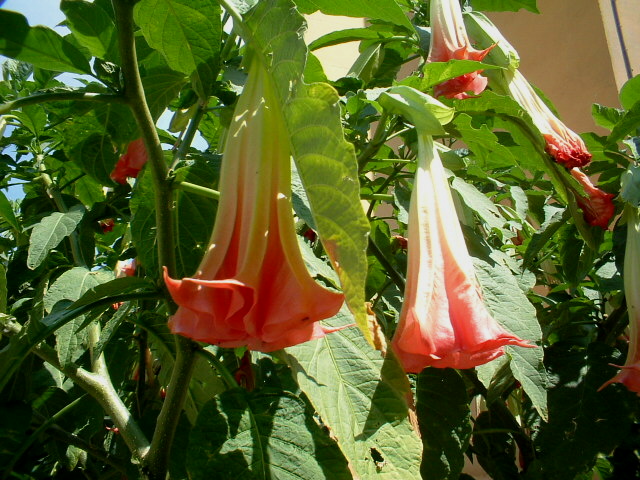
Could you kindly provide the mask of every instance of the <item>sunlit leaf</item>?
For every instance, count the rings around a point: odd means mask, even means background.
[[[135,5],[135,17],[149,45],[162,53],[171,69],[189,75],[193,75],[195,89],[203,100],[208,98],[218,73],[221,37],[221,11],[218,3],[205,0],[142,0]]]
[[[299,384],[324,422],[337,438],[341,449],[357,473],[362,478],[401,479],[406,480],[421,479],[419,470],[421,447],[420,440],[411,425],[405,400],[409,387],[405,374],[396,359],[390,353],[385,360],[380,353],[372,348],[356,328],[347,328],[320,339],[287,348],[287,362],[293,370]],[[352,317],[344,310],[330,322],[332,326],[349,324]]]
[[[62,240],[74,232],[83,217],[85,210],[81,205],[73,206],[67,213],[54,212],[40,221],[33,229],[31,233],[27,262],[27,266],[31,269],[37,268],[44,260],[50,251],[58,246]]]

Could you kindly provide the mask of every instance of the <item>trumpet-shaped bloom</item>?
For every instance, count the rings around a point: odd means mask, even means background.
[[[126,153],[120,157],[113,170],[110,175],[111,179],[118,183],[123,184],[127,183],[127,178],[136,178],[148,159],[147,152],[142,137],[129,143]]]
[[[431,26],[431,39],[430,50],[427,60],[429,62],[446,62],[453,59],[481,61],[493,47],[482,50],[476,50],[471,46],[463,21],[462,12],[458,0],[432,0],[430,12]],[[434,96],[438,97],[443,95],[448,98],[455,98],[462,99],[471,97],[468,92],[478,95],[486,88],[488,79],[482,75],[480,70],[462,75],[437,85],[434,90]]]
[[[587,165],[591,159],[591,155],[580,137],[556,117],[534,90],[526,79],[519,71],[515,70],[504,73],[507,91],[531,116],[534,124],[542,134],[546,143],[546,151],[559,163],[570,169]]]
[[[571,174],[583,187],[588,196],[586,198],[576,194],[576,200],[579,206],[583,211],[585,220],[591,225],[600,227],[604,229],[608,227],[609,222],[615,211],[615,206],[612,200],[615,195],[603,191],[594,186],[587,175],[578,168],[572,168]]]
[[[624,287],[629,319],[629,337],[630,341],[625,364],[619,367],[621,371],[599,388],[602,389],[613,383],[623,383],[631,391],[636,392],[640,397],[640,218],[637,208],[629,205],[627,209],[627,237],[624,262]]]
[[[406,371],[416,373],[428,366],[443,368],[449,367],[464,369],[483,364],[503,354],[505,345],[532,346],[503,329],[492,317],[485,306],[458,220],[445,172],[431,137],[419,135],[418,163],[410,207],[408,241],[408,267],[404,303],[392,345]]]
[[[165,273],[165,282],[179,309],[169,322],[171,331],[197,340],[227,347],[247,346],[253,350],[268,352],[320,337],[334,330],[323,327],[318,321],[333,316],[343,304],[343,295],[318,285],[307,271],[299,249],[292,216],[290,150],[288,138],[272,82],[261,64],[255,59],[250,67],[248,81],[238,101],[225,146],[220,181],[220,198],[216,221],[208,248],[194,278],[172,279]]]

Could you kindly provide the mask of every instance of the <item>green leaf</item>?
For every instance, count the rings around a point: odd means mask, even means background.
[[[29,354],[32,348],[37,345],[67,323],[91,310],[95,305],[89,305],[71,309],[67,308],[72,302],[63,299],[50,314],[41,319],[40,312],[36,311],[34,315],[30,315],[30,320],[22,329],[18,324],[19,333],[10,336],[9,343],[0,350],[0,391],[1,391]],[[15,320],[8,316],[0,315],[0,326],[7,329],[7,324],[15,323]]]
[[[462,75],[474,72],[480,70],[497,69],[502,67],[494,65],[489,65],[478,61],[468,60],[450,60],[446,62],[434,62],[426,63],[422,70],[424,75],[420,83],[420,90],[425,90],[439,84]]]
[[[502,238],[508,238],[511,234],[509,230],[505,228],[506,220],[502,215],[499,208],[484,194],[474,186],[455,176],[451,186],[458,194],[467,207],[476,213],[483,222],[492,232],[494,230],[501,233]]]
[[[541,342],[542,334],[536,315],[536,311],[520,287],[504,256],[503,252],[494,251],[486,258],[473,258],[477,276],[487,308],[495,320],[510,332],[534,345]],[[509,346],[504,349],[511,360],[510,367],[514,376],[521,384],[525,392],[542,418],[547,419],[547,377],[543,361],[544,354],[541,347],[527,348]]]
[[[162,53],[171,69],[193,76],[195,89],[202,100],[208,99],[218,75],[222,25],[221,24],[221,10],[218,3],[205,0],[142,0],[136,4],[134,12],[136,22],[140,27],[145,38],[150,46]]]
[[[378,103],[388,112],[402,115],[415,125],[417,129],[421,130],[421,134],[430,135],[437,135],[446,133],[441,125],[449,123],[453,118],[454,110],[448,107],[429,95],[423,93],[411,87],[400,85],[389,88],[386,92],[382,93],[378,99]]]
[[[345,460],[336,445],[314,420],[313,414],[300,399],[290,393],[267,389],[250,392],[238,389],[222,393],[219,398],[208,403],[204,406],[190,435],[187,457],[187,468],[190,478],[196,480],[208,480],[212,478],[240,478],[248,480],[295,479],[316,480],[327,479],[346,480],[352,478]]]
[[[465,382],[457,371],[452,369],[446,369],[426,368],[418,377],[416,389],[417,403],[416,407],[424,449],[421,468],[422,478],[426,480],[457,480],[464,466],[464,453],[467,448],[472,429],[469,406],[470,400],[467,393]]]
[[[7,307],[7,286],[6,269],[4,265],[0,263],[0,314],[6,313]]]
[[[636,75],[636,76],[628,80],[621,88],[619,96],[620,102],[624,109],[629,110],[640,100],[640,75]]]
[[[91,271],[84,267],[75,267],[61,274],[44,296],[44,305],[47,312],[52,312],[56,304],[63,300],[76,301],[88,290],[102,283],[107,282],[113,278],[113,273],[105,270]],[[82,345],[86,340],[86,330],[78,331],[84,321],[84,316],[78,316],[60,328],[56,332],[56,350],[60,361],[63,366],[67,366],[77,360],[84,352]],[[73,309],[74,304],[68,308]]]
[[[15,213],[11,204],[5,195],[1,190],[0,193],[0,215],[12,228],[16,234],[20,234],[22,232],[22,228],[18,220],[15,215]]]
[[[319,10],[323,13],[329,15],[337,15],[353,17],[360,17],[386,21],[404,27],[411,32],[414,32],[414,28],[407,16],[395,0],[377,0],[374,2],[367,0],[353,0],[346,2],[342,2],[331,0],[294,0],[297,6],[299,11],[304,14],[309,14]]]
[[[385,358],[370,346],[359,331],[354,328],[347,328],[336,333],[286,349],[286,361],[291,367],[299,384],[326,425],[336,435],[341,449],[360,478],[400,479],[406,480],[421,479],[419,469],[421,448],[420,441],[410,422],[405,398],[409,391],[406,375],[390,351]],[[352,318],[344,309],[330,322],[331,326],[348,325]]]
[[[287,0],[267,0],[259,3],[246,17],[245,40],[255,48],[273,79],[282,106],[286,128],[289,133],[292,154],[308,198],[318,234],[340,278],[345,298],[363,332],[368,336],[364,291],[367,270],[366,253],[369,224],[360,205],[357,163],[353,145],[345,141],[341,124],[339,100],[336,90],[324,83],[305,84],[300,81],[304,71],[306,47],[300,35],[304,20]]]
[[[178,73],[168,68],[159,67],[149,71],[142,77],[142,82],[149,109],[154,119],[159,118],[169,104],[179,93],[181,89],[186,83],[186,78],[182,73]]]
[[[82,53],[71,43],[49,28],[41,26],[30,27],[25,17],[18,13],[6,10],[0,10],[0,54],[22,61],[30,63],[36,67],[61,72],[84,73],[91,74],[91,69],[89,63]]]
[[[473,8],[477,10],[490,11],[509,11],[516,12],[522,9],[524,9],[534,13],[540,13],[538,9],[537,10],[536,0],[472,0]]]
[[[636,129],[640,128],[640,102],[636,102],[625,114],[619,122],[615,126],[607,139],[608,145],[613,145],[623,139],[628,135],[635,135]]]
[[[115,278],[109,281],[99,283],[86,289],[82,294],[82,296],[76,299],[72,306],[74,308],[90,304],[108,298],[115,297],[122,294],[136,292],[136,291],[153,292],[157,290],[154,284],[150,279],[135,277],[123,277],[121,278]],[[72,298],[67,298],[73,300]]]
[[[592,116],[597,124],[607,129],[612,130],[616,124],[620,121],[624,114],[624,111],[616,108],[608,107],[596,103],[592,105]]]
[[[628,169],[622,175],[621,182],[622,186],[621,193],[621,197],[635,207],[640,207],[640,166],[638,166],[631,164]]]
[[[490,130],[486,124],[482,124],[479,129],[472,125],[472,119],[468,114],[461,113],[455,117],[451,124],[456,131],[456,137],[466,143],[476,158],[476,164],[483,169],[490,170],[511,167],[518,164],[510,148],[500,143],[500,139]]]
[[[637,396],[620,384],[615,384],[598,391],[603,384],[616,374],[616,369],[609,364],[620,364],[621,360],[616,351],[600,343],[593,343],[587,349],[578,351],[570,346],[557,344],[547,352],[548,366],[551,382],[549,393],[549,417],[553,422],[541,424],[535,439],[535,445],[539,452],[538,459],[531,467],[540,472],[545,480],[564,480],[586,472],[594,465],[599,452],[611,452],[625,436],[631,434],[633,413],[638,411]]]
[[[322,48],[349,42],[365,40],[373,40],[382,39],[391,35],[383,32],[375,31],[369,28],[352,28],[343,30],[331,32],[315,40],[309,44],[309,50],[313,51]]]
[[[96,57],[117,62],[119,58],[117,44],[117,36],[114,22],[104,9],[98,4],[80,0],[63,0],[60,5],[60,8],[64,13],[67,19],[66,25],[72,32],[74,36],[82,46],[88,49],[91,54]]]
[[[45,259],[51,250],[57,247],[63,239],[75,231],[85,212],[84,206],[76,205],[65,213],[55,212],[44,218],[34,227],[31,233],[28,253],[27,264],[28,268],[33,269],[37,268]]]

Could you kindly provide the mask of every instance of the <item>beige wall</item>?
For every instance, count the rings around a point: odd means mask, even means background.
[[[616,81],[619,88],[631,77],[640,74],[640,2],[636,0],[599,0],[606,36],[610,51]]]
[[[345,44],[328,47],[317,50],[313,52],[320,60],[327,76],[331,80],[336,80],[346,75],[359,54],[358,50],[359,42],[350,42]],[[337,16],[330,16],[317,12],[306,16],[308,29],[305,33],[305,41],[309,43],[318,38],[330,32],[352,28],[364,27],[365,23],[365,19]]]

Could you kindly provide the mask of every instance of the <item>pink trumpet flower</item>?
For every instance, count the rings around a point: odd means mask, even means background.
[[[586,198],[576,194],[576,200],[579,206],[583,211],[585,220],[592,226],[598,226],[604,229],[607,229],[609,222],[615,211],[615,206],[612,200],[615,195],[603,191],[594,186],[587,175],[578,168],[572,168],[570,173],[583,187],[588,196]]]
[[[408,234],[408,268],[404,302],[396,332],[392,342],[393,348],[407,372],[417,373],[427,366],[464,369],[487,363],[503,354],[505,345],[533,346],[509,333],[494,320],[485,306],[458,220],[445,172],[431,136],[419,135],[418,163],[411,201]]]
[[[526,79],[517,69],[513,71],[504,72],[507,93],[512,97],[529,113],[535,125],[541,132],[546,142],[546,150],[557,162],[569,169],[586,166],[590,161],[592,156],[587,149],[582,139],[555,116],[535,91]]]
[[[127,178],[136,178],[148,159],[147,152],[142,137],[133,141],[128,144],[126,153],[120,157],[113,170],[110,175],[111,179],[118,183],[123,184],[127,183]]]
[[[625,208],[627,212],[627,234],[623,272],[625,296],[627,305],[629,321],[629,337],[630,341],[625,364],[621,366],[613,365],[621,369],[619,373],[600,387],[599,391],[613,383],[622,383],[629,390],[640,396],[640,218],[637,207],[629,205]]]
[[[463,21],[462,12],[458,0],[432,0],[430,9],[431,29],[431,44],[427,62],[446,62],[452,59],[482,61],[493,47],[492,46],[484,50],[477,50],[471,46]],[[448,98],[464,99],[470,97],[469,92],[478,95],[486,88],[488,79],[480,74],[481,70],[462,75],[444,82],[436,86],[434,90],[434,96],[438,97],[443,95]]]
[[[290,147],[274,85],[259,60],[254,59],[250,66],[248,80],[237,104],[226,142],[220,180],[220,199],[214,228],[208,248],[198,270],[192,278],[171,279],[165,270],[165,283],[179,310],[168,321],[172,332],[197,340],[229,348],[245,346],[253,350],[268,352],[318,338],[337,329],[324,328],[318,321],[335,315],[343,303],[344,297],[317,284],[307,271],[299,249],[292,216],[291,189]]]

